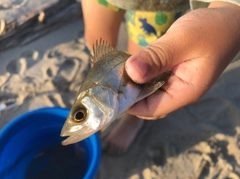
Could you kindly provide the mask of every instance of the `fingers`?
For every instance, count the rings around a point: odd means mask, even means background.
[[[137,103],[131,108],[128,111],[129,114],[135,115],[144,119],[152,119],[161,118],[172,112],[177,109],[186,105],[194,102],[198,100],[210,86],[201,79],[202,74],[198,73],[196,69],[193,64],[189,65],[187,64],[176,66],[178,67],[173,68],[173,75],[169,79],[167,84],[164,88],[166,91],[158,92],[142,100]],[[204,71],[200,69],[203,73],[210,77],[210,76],[206,70]],[[206,77],[206,81],[208,81]]]

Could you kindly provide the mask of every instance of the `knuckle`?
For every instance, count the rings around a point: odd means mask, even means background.
[[[160,46],[156,44],[153,43],[147,47],[147,51],[152,60],[151,63],[153,64],[150,64],[155,66],[157,70],[161,70],[162,67],[166,67],[170,65],[173,58],[173,54],[171,49],[168,45],[164,45]]]

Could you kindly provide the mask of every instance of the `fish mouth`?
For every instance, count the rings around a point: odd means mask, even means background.
[[[61,137],[66,137],[71,135],[72,134],[66,133],[66,132],[62,130],[60,134]]]
[[[86,130],[77,132],[75,131],[72,132],[63,127],[63,128],[60,134],[61,137],[68,137],[62,141],[62,145],[66,146],[67,145],[71,144],[76,143],[83,140],[88,137],[94,132],[90,131],[87,132],[87,128]]]
[[[60,136],[62,137],[66,137],[72,135],[71,132],[70,132],[67,130],[68,128],[66,124],[65,123],[61,131]]]
[[[66,146],[70,144],[76,143],[80,141],[81,141],[81,140],[78,135],[72,135],[70,136],[64,140],[63,140],[61,144],[64,146]],[[61,135],[62,137],[62,134]]]
[[[60,136],[62,137],[75,136],[73,135],[78,136],[74,133],[77,131],[72,131],[71,132],[70,127],[67,127],[65,124],[61,131]]]

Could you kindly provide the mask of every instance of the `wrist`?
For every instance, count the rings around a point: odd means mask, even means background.
[[[210,9],[216,9],[220,11],[220,13],[224,14],[225,18],[225,21],[226,19],[228,23],[225,25],[228,27],[229,33],[235,34],[235,38],[239,40],[237,41],[240,41],[240,21],[240,6],[238,5],[227,2],[219,1],[213,1],[215,2],[211,2],[208,7]],[[238,44],[238,50],[240,50],[240,44]]]
[[[215,2],[211,2],[208,7],[209,8],[221,9],[226,11],[226,12],[228,11],[232,13],[232,14],[229,13],[230,16],[232,20],[235,20],[239,22],[240,20],[240,6],[227,2],[219,1],[213,1]]]
[[[225,7],[229,7],[233,8],[237,10],[237,9],[240,10],[240,6],[229,2],[221,1],[214,1],[210,3],[208,7],[209,8],[214,8]]]

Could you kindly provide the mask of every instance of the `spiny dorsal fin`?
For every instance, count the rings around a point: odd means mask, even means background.
[[[91,66],[95,66],[93,65],[96,64],[99,60],[103,59],[103,57],[107,55],[107,54],[111,52],[116,51],[116,49],[115,49],[106,42],[101,38],[99,44],[98,43],[98,39],[96,42],[96,49],[94,45],[93,46],[93,56],[91,56]]]

